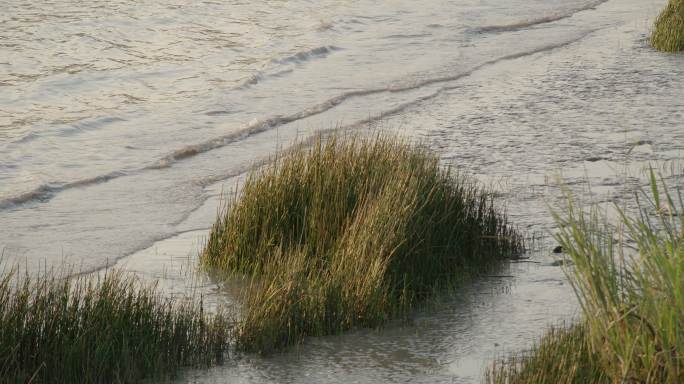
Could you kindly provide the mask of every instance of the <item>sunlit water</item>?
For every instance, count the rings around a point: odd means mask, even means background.
[[[650,25],[665,0],[556,1],[524,0],[394,1],[331,1],[178,1],[24,2],[11,0],[0,3],[0,242],[5,264],[20,262],[32,269],[70,264],[89,272],[113,263],[155,280],[170,293],[185,293],[191,284],[184,273],[194,265],[194,255],[215,216],[221,190],[233,189],[239,176],[280,149],[323,130],[378,128],[397,132],[429,145],[445,161],[496,187],[513,221],[531,233],[554,233],[547,206],[558,206],[562,195],[555,178],[560,175],[583,202],[622,203],[645,182],[641,169],[655,163],[672,184],[681,185],[684,138],[684,57],[653,52],[647,41]],[[513,264],[499,274],[479,280],[436,309],[418,311],[412,325],[394,325],[382,331],[363,330],[340,336],[308,340],[302,347],[275,357],[233,356],[225,366],[207,371],[187,371],[179,382],[225,382],[266,383],[477,382],[485,365],[498,355],[527,348],[546,326],[578,315],[574,296],[560,268],[551,264],[551,240],[541,241],[530,263]],[[209,303],[234,305],[234,289],[200,276],[200,287]]]

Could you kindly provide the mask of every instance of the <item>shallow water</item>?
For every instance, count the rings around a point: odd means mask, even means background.
[[[681,186],[684,144],[684,56],[659,54],[647,46],[650,24],[665,0],[583,1],[396,1],[390,6],[370,1],[318,1],[184,2],[180,1],[24,2],[11,0],[0,5],[0,246],[6,263],[22,262],[33,269],[67,262],[86,272],[114,263],[156,280],[170,293],[184,294],[190,285],[185,273],[215,216],[221,190],[232,190],[239,176],[277,151],[322,130],[375,128],[394,131],[427,144],[448,162],[498,189],[513,221],[532,233],[554,233],[546,205],[558,206],[562,193],[555,180],[560,175],[583,202],[621,203],[644,183],[643,165],[656,163],[671,183]],[[531,263],[513,265],[499,277],[482,279],[437,309],[417,312],[414,326],[393,326],[383,332],[369,331],[312,340],[296,350],[269,359],[241,356],[216,370],[187,372],[180,382],[251,382],[476,382],[485,364],[497,355],[526,348],[545,326],[576,316],[576,303],[560,268],[551,266],[550,239],[541,241]],[[200,289],[212,304],[234,305],[234,290],[200,275]]]

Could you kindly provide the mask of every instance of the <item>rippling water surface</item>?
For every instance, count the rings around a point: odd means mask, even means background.
[[[558,0],[358,1],[89,1],[6,1],[0,4],[0,245],[5,263],[22,262],[32,269],[69,263],[86,272],[115,263],[151,278],[162,278],[162,286],[171,292],[184,292],[188,283],[179,274],[213,221],[221,190],[233,188],[240,175],[284,147],[324,130],[381,127],[425,142],[447,162],[497,187],[514,221],[531,232],[553,233],[546,205],[556,206],[561,196],[555,177],[560,175],[583,200],[601,203],[621,202],[644,183],[642,166],[655,163],[671,183],[682,186],[681,162],[684,146],[684,57],[654,52],[647,43],[650,24],[665,0]],[[311,340],[297,350],[267,359],[240,355],[222,368],[187,373],[180,381],[268,383],[291,382],[477,382],[485,363],[501,353],[525,349],[546,325],[576,316],[576,303],[560,268],[552,266],[547,243],[542,241],[531,263],[511,265],[502,275],[482,279],[436,310],[417,312],[414,325]],[[230,291],[207,279],[202,287],[212,300],[232,304]]]

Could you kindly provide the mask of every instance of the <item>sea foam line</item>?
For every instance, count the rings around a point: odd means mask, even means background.
[[[563,13],[559,13],[547,15],[537,18],[508,24],[492,25],[475,28],[475,31],[480,32],[507,32],[520,30],[542,24],[549,23],[565,19],[571,17],[577,13],[593,9],[609,0],[596,0],[583,5],[583,6],[569,10]]]

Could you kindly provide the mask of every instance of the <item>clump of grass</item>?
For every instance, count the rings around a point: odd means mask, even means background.
[[[495,208],[491,196],[467,178],[441,166],[437,158],[425,149],[391,137],[377,136],[373,138],[356,137],[320,139],[308,150],[288,153],[273,164],[250,175],[243,187],[214,225],[202,256],[205,264],[221,271],[252,276],[253,281],[246,294],[244,318],[237,332],[237,345],[246,350],[267,353],[299,342],[306,336],[333,334],[355,327],[376,327],[395,317],[405,315],[420,301],[458,281],[483,271],[499,260],[519,254],[523,248],[522,238]]]
[[[203,314],[201,303],[194,301],[174,302],[157,294],[154,286],[143,286],[135,279],[116,272],[110,272],[97,280],[84,277],[68,279],[51,274],[17,277],[16,270],[4,275],[0,283],[0,383],[102,383],[107,382],[128,383],[137,382],[144,378],[172,378],[180,366],[203,366],[221,361],[228,344],[230,328],[223,316]]]
[[[485,373],[485,382],[493,384],[539,384],[543,383],[556,384],[606,384],[611,383],[596,363],[596,354],[590,350],[586,334],[586,326],[580,324],[565,328],[551,328],[537,345],[523,355],[511,357],[496,363]]]
[[[572,378],[572,366],[584,366],[589,376],[584,375],[580,382],[593,383],[683,383],[684,379],[684,224],[682,197],[678,194],[678,206],[667,188],[659,188],[655,176],[651,170],[651,192],[642,194],[639,215],[631,218],[616,206],[621,216],[619,229],[611,230],[604,224],[595,210],[588,214],[581,209],[577,210],[570,201],[566,217],[555,216],[562,229],[557,237],[574,262],[569,275],[584,313],[583,331],[572,338],[552,334],[531,354],[516,364],[490,372],[489,381],[495,383],[556,382],[558,362],[555,358],[571,361],[563,366]],[[527,377],[545,378],[538,381],[525,381]],[[588,348],[575,348],[584,344]]]
[[[651,43],[653,47],[661,51],[668,52],[679,52],[684,50],[684,0],[670,0],[667,6],[658,17],[655,22],[654,29],[651,36]]]

